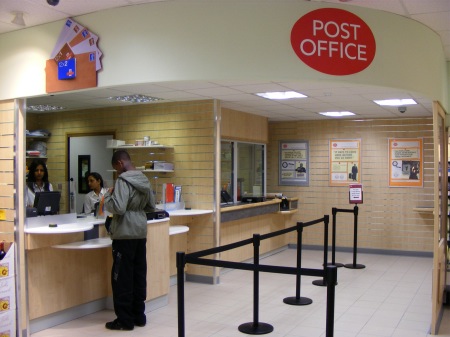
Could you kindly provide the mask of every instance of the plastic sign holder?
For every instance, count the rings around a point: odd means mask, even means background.
[[[350,184],[349,187],[349,203],[352,204],[362,204],[363,202],[363,197],[362,184]]]

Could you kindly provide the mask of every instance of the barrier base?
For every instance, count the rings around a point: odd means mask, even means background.
[[[312,303],[313,302],[312,299],[305,297],[299,297],[301,298],[293,297],[286,297],[288,298],[284,298],[283,301],[285,304],[294,305],[308,305]]]
[[[355,269],[364,269],[365,267],[365,265],[359,264],[344,264],[345,269],[346,268]]]
[[[335,264],[331,263],[326,264],[329,266],[333,266],[333,265],[337,267],[337,268],[344,267],[344,264],[342,263],[333,263]]]
[[[243,333],[255,335],[260,335],[270,333],[274,330],[273,326],[269,324],[265,323],[260,323],[248,322],[250,323],[245,323],[241,324],[238,328],[239,331]]]
[[[312,284],[318,286],[327,286],[326,280],[325,282],[323,279],[318,280],[312,281]]]

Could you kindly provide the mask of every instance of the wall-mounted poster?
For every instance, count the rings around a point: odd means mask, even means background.
[[[416,139],[389,139],[389,187],[423,187],[423,141],[420,137]]]
[[[361,183],[361,164],[360,157],[361,139],[351,139],[349,140],[330,140],[329,147],[330,164],[329,181],[329,186],[348,186],[349,183]]]
[[[279,141],[279,185],[309,186],[309,145],[308,141],[299,140],[301,141]]]

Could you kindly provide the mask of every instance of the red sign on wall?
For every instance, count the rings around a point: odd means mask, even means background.
[[[294,50],[298,57],[306,64],[312,68],[320,72],[332,75],[348,75],[357,73],[367,68],[371,63],[375,57],[376,45],[374,36],[370,28],[361,18],[350,12],[341,9],[331,8],[322,8],[310,12],[299,19],[294,25],[291,32],[291,43]]]

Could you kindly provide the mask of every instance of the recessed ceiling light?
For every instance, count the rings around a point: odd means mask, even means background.
[[[65,107],[48,105],[32,105],[27,107],[27,111],[34,112],[45,112],[58,111],[66,109]]]
[[[307,97],[307,96],[297,92],[293,91],[288,91],[284,92],[272,92],[260,93],[256,93],[256,95],[265,98],[275,100],[289,99],[296,98],[303,98]]]
[[[330,111],[328,112],[319,112],[319,114],[329,117],[339,117],[350,116],[355,115],[355,114],[349,111]]]
[[[110,97],[107,99],[117,101],[133,103],[145,103],[159,101],[164,100],[160,98],[143,95],[138,94],[134,94],[132,95],[118,96]]]
[[[394,106],[413,105],[418,103],[413,100],[414,99],[389,99],[385,100],[374,100],[373,102],[381,106]]]

